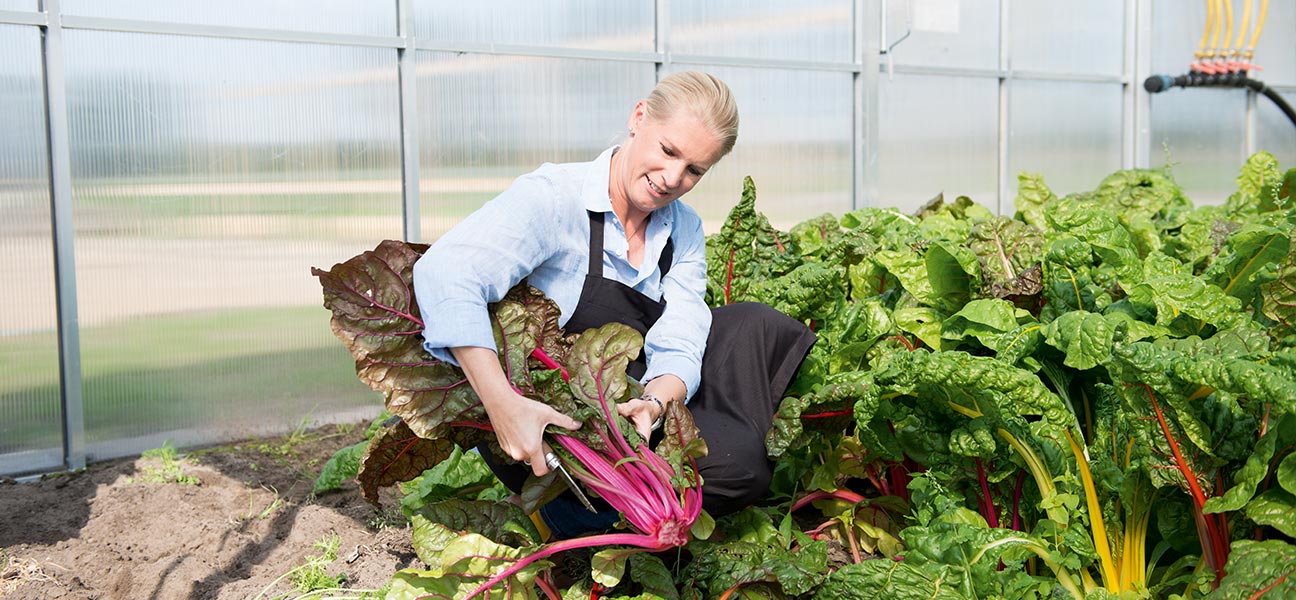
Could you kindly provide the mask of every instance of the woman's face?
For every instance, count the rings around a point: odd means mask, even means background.
[[[630,117],[629,126],[631,136],[618,153],[622,155],[619,170],[615,166],[610,191],[616,201],[619,193],[634,213],[646,213],[667,205],[692,189],[702,177],[721,157],[721,140],[688,110],[682,110],[664,120],[650,118],[644,113],[645,104],[641,100]]]

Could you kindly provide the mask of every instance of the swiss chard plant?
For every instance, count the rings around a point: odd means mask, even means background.
[[[1296,222],[1296,169],[1284,171],[1263,151],[1242,165],[1235,193],[1220,205],[1194,206],[1165,169],[1123,170],[1107,176],[1092,190],[1059,196],[1037,175],[1020,176],[1015,214],[998,216],[967,198],[937,199],[912,215],[881,207],[813,217],[782,232],[758,211],[752,180],[720,231],[708,238],[708,303],[764,302],[811,326],[819,337],[780,405],[765,442],[775,469],[769,495],[756,505],[713,522],[695,515],[698,483],[690,464],[702,447],[684,407],[673,407],[666,442],[651,452],[610,406],[633,392],[621,357],[638,351],[638,338],[613,328],[569,339],[560,333],[553,304],[520,289],[491,309],[502,363],[518,391],[549,403],[589,425],[558,444],[560,455],[579,480],[622,512],[622,530],[587,544],[599,544],[588,573],[561,590],[552,579],[553,547],[540,544],[524,510],[502,501],[489,473],[462,450],[494,439],[462,373],[423,354],[408,270],[423,248],[392,242],[321,275],[337,334],[355,353],[360,378],[383,392],[401,423],[373,434],[359,479],[365,492],[420,476],[404,488],[424,569],[397,573],[390,598],[457,597],[483,592],[495,597],[724,598],[1274,598],[1296,595]],[[532,481],[522,499],[527,510],[559,490],[552,480]],[[617,489],[672,491],[618,499]]]

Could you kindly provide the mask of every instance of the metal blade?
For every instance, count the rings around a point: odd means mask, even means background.
[[[597,511],[583,491],[554,454],[551,453],[546,457],[548,465],[551,469],[559,473],[565,481],[568,487],[574,492],[578,499],[585,508],[592,513],[598,514]]]

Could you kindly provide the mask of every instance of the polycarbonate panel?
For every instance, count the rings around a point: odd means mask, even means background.
[[[1089,0],[1081,3],[1071,0],[1018,0],[1010,3],[1009,9],[1012,65],[1014,69],[1077,74],[1121,76],[1123,66],[1125,3],[1121,0]]]
[[[962,194],[994,211],[998,201],[998,80],[990,78],[967,78],[897,74],[893,79],[881,77],[879,116],[879,206],[895,207],[910,214],[940,193],[950,202]]]
[[[1121,84],[1072,83],[1066,82],[1014,81],[1010,89],[1009,180],[1002,213],[1010,216],[1015,210],[1014,200],[1018,189],[1017,175],[1022,172],[1042,175],[1046,184],[1059,196],[1094,189],[1104,177],[1121,168],[1123,91]]]
[[[39,9],[35,0],[0,0],[0,10],[31,11],[35,11]]]
[[[791,3],[774,0],[671,0],[670,29],[667,37],[669,50],[674,53],[750,58],[842,62],[852,62],[852,0],[813,0]]]
[[[1296,2],[1269,1],[1265,25],[1255,49],[1255,62],[1265,69],[1254,75],[1271,85],[1296,86],[1296,34]],[[1240,0],[1234,4],[1241,4]]]
[[[1274,102],[1268,98],[1261,96],[1257,98],[1256,128],[1256,149],[1270,152],[1278,159],[1280,166],[1286,169],[1296,168],[1296,123],[1285,116]],[[1289,106],[1296,107],[1296,91],[1281,94]]]
[[[654,52],[654,4],[650,1],[624,2],[609,2],[602,0],[548,0],[541,2],[526,0],[499,0],[477,3],[447,2],[443,0],[415,0],[415,31],[421,42],[439,44],[459,42],[531,45],[627,52]]]
[[[1173,177],[1195,204],[1220,204],[1237,189],[1236,176],[1246,159],[1245,147],[1246,91],[1238,89],[1175,89],[1151,96],[1150,123],[1151,164],[1155,167],[1171,163]]]
[[[65,34],[86,434],[91,458],[134,451],[159,442],[163,433],[180,443],[290,428],[303,419],[329,420],[361,408],[375,414],[381,400],[358,381],[351,356],[332,334],[313,266],[327,268],[402,232],[396,50],[73,30]]]
[[[606,148],[622,141],[629,115],[637,100],[647,95],[654,83],[654,64],[646,63],[427,52],[418,52],[418,77],[421,221],[423,239],[430,242],[510,185],[513,179],[546,163],[591,161]]]
[[[62,0],[62,13],[68,15],[173,22],[191,24],[368,35],[397,35],[396,1],[328,0],[266,2],[262,0],[221,0],[217,2],[201,0],[170,0],[166,2],[147,0]]]
[[[48,159],[39,29],[32,27],[0,25],[0,220],[0,278],[7,292],[0,311],[0,475],[57,467],[62,460],[59,368]]]
[[[895,64],[927,66],[990,69],[999,69],[999,0],[880,0],[888,6],[883,47],[891,47]],[[889,59],[883,56],[884,64]]]
[[[851,73],[685,65],[673,63],[671,71],[694,69],[709,72],[726,82],[735,96],[740,116],[740,132],[734,150],[710,170],[685,200],[701,214],[707,234],[719,232],[730,210],[740,201],[744,177],[752,176],[757,189],[757,209],[765,214],[776,228],[788,229],[801,221],[828,212],[839,215],[852,209],[851,147],[853,88]]]

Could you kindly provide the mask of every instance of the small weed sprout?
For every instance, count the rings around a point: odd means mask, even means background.
[[[337,559],[337,553],[340,546],[340,537],[335,533],[329,533],[314,544],[315,549],[319,551],[320,555],[307,555],[305,564],[297,568],[291,576],[294,585],[299,592],[309,592],[321,589],[336,588],[345,580],[345,574],[330,576],[326,570],[329,565]]]
[[[167,439],[160,448],[148,449],[141,454],[141,458],[152,459],[160,462],[159,466],[147,465],[143,468],[143,476],[139,479],[132,478],[128,479],[128,483],[139,481],[155,483],[175,483],[185,485],[197,485],[201,483],[199,479],[184,472],[184,456],[180,455]]]

